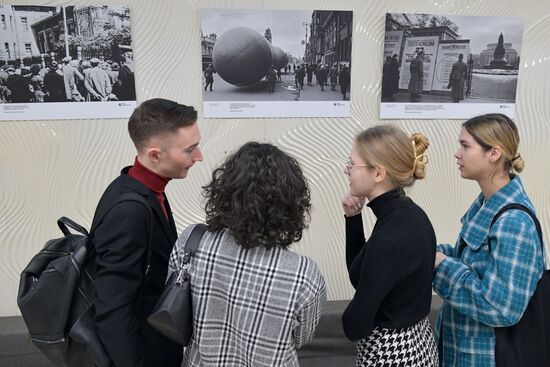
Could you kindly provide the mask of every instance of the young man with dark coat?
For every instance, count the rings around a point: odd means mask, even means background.
[[[94,216],[98,217],[125,193],[136,193],[144,198],[153,213],[151,219],[148,207],[137,201],[124,201],[111,208],[93,233],[93,242],[96,253],[96,258],[91,270],[96,280],[95,309],[95,322],[99,336],[115,367],[147,367],[151,366],[180,367],[183,349],[154,330],[146,321],[153,309],[164,287],[170,254],[177,237],[176,227],[164,190],[170,180],[184,178],[195,162],[202,161],[202,154],[199,147],[200,135],[197,123],[197,112],[193,107],[158,98],[145,101],[133,112],[128,124],[129,134],[137,149],[134,165],[123,169],[120,176],[109,185],[99,202]],[[151,255],[148,267],[147,258],[148,247]]]

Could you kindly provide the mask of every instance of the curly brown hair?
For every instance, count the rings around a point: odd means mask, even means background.
[[[243,248],[250,248],[262,246],[269,248],[280,246],[285,248],[294,242],[300,240],[310,218],[310,190],[297,160],[290,156],[271,144],[261,144],[257,142],[248,142],[228,157],[224,163],[212,173],[212,181],[204,187],[206,222],[211,232],[227,228]]]

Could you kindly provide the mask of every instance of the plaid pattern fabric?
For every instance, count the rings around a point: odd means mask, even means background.
[[[495,366],[494,353],[495,342],[494,327],[510,326],[518,322],[526,308],[529,301],[544,270],[544,260],[535,226],[528,214],[519,210],[511,210],[504,212],[491,228],[492,217],[505,205],[511,203],[520,203],[534,211],[533,205],[527,196],[519,177],[515,176],[511,181],[497,192],[483,205],[484,198],[481,193],[462,218],[462,227],[459,238],[455,246],[439,245],[437,249],[450,257],[442,261],[435,274],[433,285],[435,290],[445,301],[439,315],[436,327],[436,339],[443,335],[443,366],[463,366],[490,367]],[[491,245],[491,255],[488,250],[489,241]]]
[[[282,248],[267,249],[262,247],[245,249],[236,243],[230,232],[225,230],[211,233],[207,231],[190,263],[191,287],[193,302],[194,329],[191,342],[184,352],[183,366],[248,366],[252,367],[299,366],[296,349],[311,340],[319,320],[321,308],[325,300],[325,285],[324,280],[316,265],[311,259]],[[184,247],[192,226],[184,231],[175,244],[169,264],[170,275],[182,261]]]

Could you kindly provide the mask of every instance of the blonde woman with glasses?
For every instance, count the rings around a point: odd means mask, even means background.
[[[361,132],[356,138],[345,171],[349,181],[349,192],[342,200],[346,224],[346,259],[350,280],[356,291],[342,318],[345,334],[351,341],[357,341],[357,366],[438,366],[437,350],[428,317],[431,303],[431,289],[436,249],[436,240],[433,228],[425,212],[404,193],[403,188],[414,184],[415,180],[424,178],[428,159],[425,152],[429,144],[425,136],[418,133],[409,136],[399,128],[392,126],[377,126]],[[369,238],[365,241],[361,212],[367,199],[367,205],[373,212],[377,219]]]

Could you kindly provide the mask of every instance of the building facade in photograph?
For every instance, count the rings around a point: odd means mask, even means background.
[[[312,14],[309,39],[306,46],[305,59],[306,63],[320,63],[332,65],[336,63],[350,65],[351,60],[352,36],[352,12],[348,11],[321,11],[315,10]]]
[[[493,43],[487,44],[487,47],[480,53],[479,58],[480,68],[486,65],[489,65],[494,58],[495,50],[498,43]],[[504,57],[506,60],[508,65],[515,66],[513,67],[518,68],[519,59],[519,55],[517,51],[512,47],[512,43],[503,43],[505,51]]]
[[[208,65],[212,63],[212,53],[217,37],[216,33],[212,33],[206,36],[202,33],[201,29],[201,37],[202,59],[202,70],[204,71]]]
[[[56,45],[60,40],[65,31],[65,23],[67,24],[68,34],[74,34],[75,28],[75,23],[73,9],[74,7],[70,6],[65,8],[65,9],[55,13],[48,17],[32,24],[32,30],[41,54],[48,54],[56,50]]]
[[[120,59],[120,52],[131,51],[130,41],[125,44],[117,45],[116,51],[109,45],[98,46],[92,42],[102,37],[106,39],[109,38],[109,32],[127,30],[128,37],[122,36],[123,39],[129,37],[130,17],[127,9],[113,9],[107,6],[67,6],[64,11],[60,11],[32,25],[32,29],[39,49],[42,54],[65,53],[64,47],[60,48],[59,43],[64,37],[66,23],[69,42],[69,55],[76,59],[84,58],[88,59],[94,57]]]
[[[56,13],[56,7],[38,6],[22,6],[0,5],[0,60],[5,61],[25,58],[40,55],[40,50],[33,33],[31,26],[40,21],[51,16]]]

